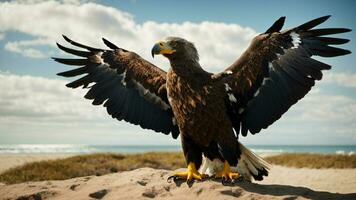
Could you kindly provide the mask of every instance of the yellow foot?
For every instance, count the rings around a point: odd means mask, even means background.
[[[172,178],[175,179],[184,179],[188,182],[190,182],[194,180],[198,180],[200,181],[207,177],[207,175],[203,174],[201,174],[197,171],[194,163],[190,162],[187,167],[188,168],[187,172],[178,172],[168,178],[168,180]]]
[[[224,167],[222,171],[216,173],[215,178],[222,178],[224,180],[234,180],[239,178],[240,177],[239,173],[237,173],[231,172],[230,166],[228,162],[226,160],[224,163]]]

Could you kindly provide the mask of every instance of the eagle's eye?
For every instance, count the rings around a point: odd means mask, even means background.
[[[175,41],[170,41],[169,45],[172,47],[176,47],[177,46],[177,42]]]

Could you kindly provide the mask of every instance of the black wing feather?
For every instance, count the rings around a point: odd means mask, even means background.
[[[67,36],[63,35],[62,35],[65,40],[69,43],[75,46],[86,49],[90,51],[95,52],[104,51],[103,49],[95,48],[85,45],[78,43],[68,38]]]
[[[73,70],[62,72],[61,73],[57,73],[58,76],[68,77],[72,77],[76,76],[81,75],[87,72],[87,67],[84,66],[84,67],[77,68]]]
[[[71,65],[81,66],[85,65],[89,63],[89,60],[87,59],[72,59],[58,58],[52,57],[52,59],[53,59],[57,62],[64,64]]]
[[[338,38],[324,37],[315,37],[306,39],[307,40],[313,41],[315,40],[319,42],[324,45],[333,45],[333,44],[337,45],[344,44],[350,41],[349,39]]]
[[[310,30],[307,34],[307,35],[314,36],[314,37],[317,36],[327,35],[343,33],[352,31],[350,30],[352,29],[342,28],[326,28],[324,29],[318,29]]]
[[[70,83],[66,84],[67,87],[73,88],[77,88],[81,86],[85,86],[90,84],[92,81],[92,79],[90,75],[87,75]]]
[[[265,33],[268,33],[279,32],[282,28],[284,24],[285,20],[285,16],[282,17],[280,17]]]
[[[95,54],[94,52],[82,51],[77,50],[68,48],[58,43],[56,43],[59,49],[63,50],[65,52],[78,56],[83,57],[87,57],[91,56]]]
[[[117,47],[117,46],[106,39],[104,38],[102,38],[103,41],[105,45],[109,47],[111,49],[116,50],[114,49],[119,49],[119,47]]]
[[[315,27],[320,24],[324,22],[328,19],[329,19],[331,15],[326,15],[328,16],[325,16],[312,20],[301,25],[294,29],[299,30],[308,30]]]

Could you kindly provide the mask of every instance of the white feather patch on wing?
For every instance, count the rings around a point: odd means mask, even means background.
[[[256,91],[253,95],[255,98],[260,92],[260,90],[261,86],[265,84],[268,79],[269,81],[270,77],[264,77],[262,81],[261,85]],[[274,69],[272,62],[270,62],[269,61],[268,66],[269,71],[273,71]]]
[[[227,91],[227,92],[232,90],[230,86],[226,83],[224,84],[225,86],[225,91]]]
[[[272,62],[268,62],[268,69],[271,70],[269,71],[274,70],[274,68]]]
[[[300,43],[301,43],[301,40],[299,34],[295,33],[296,32],[291,32],[290,35],[292,37],[292,41],[293,45],[292,49],[298,48]]]
[[[229,93],[228,92],[229,99],[230,101],[236,103],[237,101],[237,100],[233,94]]]
[[[234,73],[230,70],[229,70],[225,72],[224,73],[229,75]]]
[[[126,80],[125,82],[126,74],[126,70],[121,74],[119,75],[122,76],[121,84],[125,86],[126,86]]]
[[[96,54],[94,55],[99,59],[101,64],[106,64],[104,61],[102,57],[103,52],[99,52]]]

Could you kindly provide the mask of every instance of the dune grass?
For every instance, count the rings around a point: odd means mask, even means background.
[[[319,154],[297,153],[286,153],[278,155],[266,157],[265,160],[272,164],[285,166],[290,167],[303,168],[314,168],[318,169],[327,168],[336,168],[340,169],[349,168],[356,168],[356,155],[347,155],[325,154]]]
[[[181,152],[169,152],[165,153],[151,152],[150,153],[132,154],[123,155],[125,154],[101,153],[80,155],[68,158],[62,159],[43,161],[29,163],[18,167],[12,168],[0,174],[0,182],[10,184],[31,181],[56,180],[62,180],[71,178],[95,175],[99,176],[110,173],[135,169],[143,167],[149,167],[159,169],[175,169],[185,167],[185,161]]]
[[[105,174],[129,170],[145,167],[150,167],[158,169],[171,169],[169,170],[185,167],[185,161],[182,152],[149,152],[151,153],[131,154],[117,154],[109,153],[85,154],[63,159],[53,160],[34,162],[10,169],[1,174],[0,175],[0,182],[10,184],[31,181],[56,180],[62,180],[71,178],[95,175],[99,176]],[[333,155],[311,154],[301,154],[283,154],[264,158],[272,164],[301,168],[301,167],[312,168],[356,168],[356,155]]]

